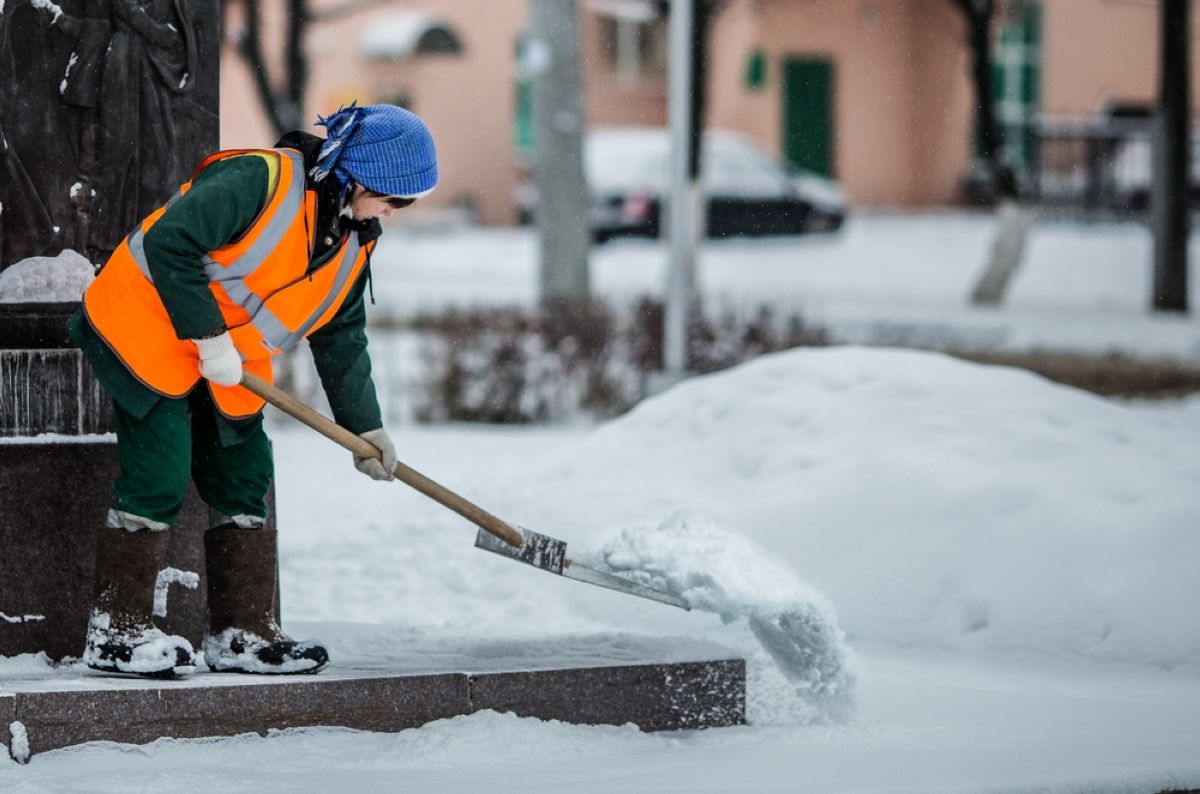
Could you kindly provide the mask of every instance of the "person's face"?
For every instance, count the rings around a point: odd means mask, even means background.
[[[415,199],[388,196],[371,191],[360,185],[355,185],[351,194],[350,203],[352,217],[356,220],[361,221],[376,218],[387,219],[394,211],[411,205]]]

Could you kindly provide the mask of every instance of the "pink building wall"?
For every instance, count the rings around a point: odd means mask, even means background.
[[[587,121],[594,126],[665,126],[667,122],[667,76],[665,71],[650,71],[625,80],[619,75],[611,59],[601,51],[600,20],[596,14],[588,12],[586,6],[581,5],[580,22],[581,54]]]
[[[407,96],[411,106],[429,125],[438,145],[441,177],[437,190],[423,204],[431,206],[470,205],[484,223],[508,223],[514,218],[512,191],[515,185],[517,165],[513,147],[515,52],[517,37],[524,26],[525,4],[521,1],[444,0],[436,3],[395,2],[332,21],[313,24],[309,40],[310,76],[307,104],[309,117],[326,114],[355,98],[364,104]],[[361,42],[372,26],[386,23],[393,12],[428,9],[458,33],[465,49],[461,56],[433,55],[378,62],[361,57]],[[222,53],[222,147],[269,146],[276,138],[259,106],[247,65],[233,51],[233,40],[243,26],[236,17],[227,23],[228,39]],[[281,2],[265,2],[264,28],[273,36],[266,49],[278,54],[282,27]],[[315,11],[343,4],[343,0],[311,0]],[[310,126],[307,130],[321,135],[324,129]]]
[[[408,107],[424,119],[435,136],[439,151],[440,183],[431,199],[443,206],[469,206],[484,224],[512,223],[515,217],[513,198],[517,172],[517,157],[514,150],[515,86],[518,67],[516,57],[518,38],[525,26],[524,3],[459,0],[424,5],[436,8],[437,15],[461,36],[464,49],[462,55],[426,55],[416,58],[365,64],[362,69],[366,95],[383,102],[402,94],[410,99]]]
[[[971,96],[964,23],[951,0],[729,0],[712,31],[708,125],[742,130],[777,155],[783,151],[782,61],[789,56],[827,56],[834,70],[834,173],[857,206],[925,206],[956,202],[971,156]],[[309,116],[328,112],[355,96],[362,101],[386,101],[403,94],[434,129],[443,165],[443,184],[425,203],[432,206],[471,205],[484,223],[510,223],[515,217],[513,197],[522,165],[513,145],[517,40],[526,25],[527,0],[399,0],[313,27],[309,42],[311,81],[308,93]],[[1107,101],[1151,103],[1157,89],[1158,4],[1132,0],[1043,0],[1042,111],[1050,115],[1080,117],[1097,113]],[[622,82],[600,48],[599,19],[583,0],[579,0],[587,120],[590,125],[666,124],[666,74],[652,73]],[[462,55],[369,62],[360,53],[361,38],[395,11],[427,9],[453,27],[465,45]],[[265,146],[274,141],[243,63],[233,52],[232,41],[242,26],[235,12],[228,20],[222,67],[222,146]],[[748,55],[758,49],[766,56],[767,80],[761,90],[749,91],[744,78]],[[280,52],[282,0],[266,0],[264,26],[274,40],[266,49]],[[1200,91],[1200,13],[1193,13],[1193,91]],[[311,0],[317,11],[342,4],[345,0]]]
[[[1106,102],[1149,104],[1153,102],[1158,90],[1159,30],[1159,3],[1134,0],[1052,0],[1043,4],[1045,21],[1044,70],[1044,108],[1047,113],[1060,116],[1082,117],[1101,111]],[[1192,102],[1194,108],[1200,93],[1200,7],[1193,1],[1191,14]]]
[[[947,0],[895,0],[881,1],[810,0],[804,3],[781,0],[734,0],[714,33],[710,124],[746,131],[780,157],[784,150],[782,64],[787,57],[823,57],[832,61],[834,74],[834,175],[856,205],[923,205],[953,202],[968,161],[971,121],[968,64],[961,19]],[[762,51],[767,63],[767,84],[757,92],[749,92],[744,83],[745,62],[754,50]]]

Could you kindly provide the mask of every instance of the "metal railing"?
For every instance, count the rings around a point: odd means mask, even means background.
[[[1038,120],[1023,128],[1021,146],[1026,160],[1018,169],[1019,188],[1023,198],[1037,206],[1042,213],[1089,220],[1145,220],[1149,212],[1152,177],[1152,121],[1147,119],[1118,119],[1098,117],[1084,120]]]

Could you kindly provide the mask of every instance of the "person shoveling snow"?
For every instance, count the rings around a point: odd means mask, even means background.
[[[210,626],[202,652],[211,670],[269,674],[317,671],[329,661],[326,648],[318,642],[296,642],[279,627],[275,610],[276,536],[266,528],[267,496],[273,473],[272,451],[261,421],[264,401],[240,385],[245,371],[270,380],[273,356],[308,339],[333,415],[369,444],[373,454],[354,458],[355,468],[376,480],[391,480],[396,451],[383,426],[366,345],[364,299],[371,253],[382,230],[378,220],[433,190],[439,177],[434,142],[425,124],[412,113],[391,105],[352,106],[319,120],[328,130],[325,140],[299,131],[286,134],[273,149],[219,152],[207,158],[167,204],[141,222],[119,246],[84,294],[83,308],[69,320],[69,330],[113,400],[120,470],[108,519],[98,534],[94,603],[82,658],[89,667],[104,672],[168,678],[192,674],[196,655],[188,639],[163,633],[152,622],[155,582],[166,552],[168,529],[180,513],[190,480],[211,510],[205,541]]]

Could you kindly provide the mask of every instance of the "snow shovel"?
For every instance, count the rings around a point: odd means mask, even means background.
[[[515,528],[469,501],[399,461],[392,473],[397,479],[467,519],[480,528],[476,540],[477,547],[558,575],[689,610],[690,606],[686,600],[676,595],[640,584],[572,561],[566,555],[566,542],[528,530]],[[371,443],[339,425],[261,378],[247,371],[243,373],[241,385],[277,408],[359,456],[380,459],[380,451]]]

